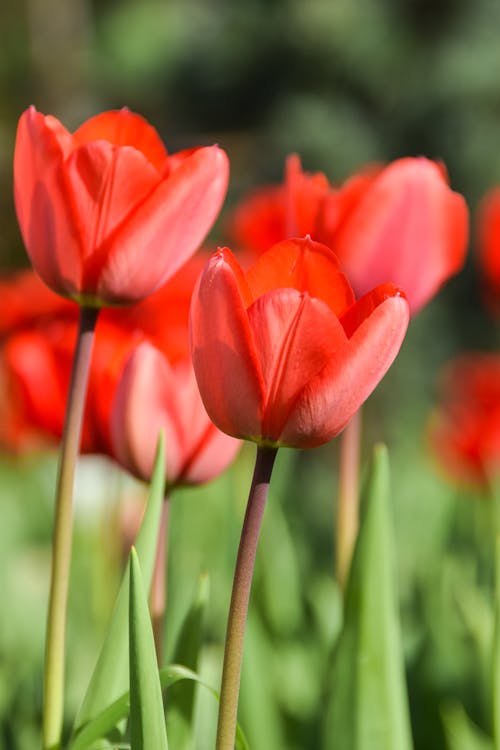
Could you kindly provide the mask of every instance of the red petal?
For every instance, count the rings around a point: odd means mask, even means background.
[[[69,150],[72,138],[55,118],[45,117],[31,107],[20,118],[16,140],[14,163],[14,195],[18,219],[26,249],[35,269],[46,284],[59,293],[70,293],[79,287],[81,270],[79,238],[72,229],[72,221],[66,198],[66,192],[61,173],[61,166],[64,154]]]
[[[325,367],[337,350],[345,345],[346,339],[344,331],[337,318],[324,302],[292,289],[278,289],[260,297],[247,311],[261,365],[266,391],[261,434],[265,438],[279,443],[281,433],[297,396],[312,379]]]
[[[160,178],[157,172],[139,151],[129,148],[120,148],[103,141],[97,141],[81,147],[72,153],[62,168],[68,201],[70,202],[74,225],[67,228],[67,232],[78,233],[85,272],[81,287],[87,292],[95,290],[103,265],[106,261],[109,250],[105,242],[134,209],[149,195],[159,182]]]
[[[130,146],[140,151],[153,166],[159,171],[163,170],[167,154],[165,147],[156,130],[140,115],[131,112],[126,108],[119,110],[103,112],[91,118],[81,125],[73,135],[75,147],[87,144],[92,141],[104,140],[117,146]]]
[[[218,215],[226,193],[228,180],[228,158],[222,150],[215,146],[198,149],[191,157],[184,160],[132,213],[103,247],[102,252],[107,254],[106,264],[101,273],[98,291],[103,298],[120,302],[137,300],[153,292],[180,268],[201,243]]]
[[[191,311],[191,343],[193,363],[200,392],[209,416],[222,431],[237,437],[259,436],[264,394],[264,383],[241,291],[231,265],[231,255],[227,250],[219,252],[212,257],[204,271],[193,295]]]
[[[443,178],[441,168],[425,158],[406,158],[392,163],[376,178],[340,231],[335,246],[342,264],[357,294],[363,294],[375,285],[390,281],[403,289],[408,298],[413,313],[419,309],[434,295],[445,280],[458,271],[464,262],[468,231],[468,211],[463,197],[451,191]]]
[[[326,246],[313,241],[309,238],[287,240],[276,245],[268,252],[263,254],[246,274],[247,282],[255,299],[276,288],[293,288],[300,292],[306,292],[311,296],[322,300],[339,316],[354,302],[354,294],[344,274],[340,271],[338,261],[334,253]]]
[[[290,417],[282,432],[281,439],[284,443],[298,447],[313,447],[329,440],[341,431],[381,380],[397,354],[405,334],[409,318],[408,304],[402,296],[396,296],[384,300],[360,326],[342,349],[337,350],[321,373],[311,380],[299,395],[290,413]]]
[[[369,317],[376,307],[389,297],[406,296],[391,283],[387,283],[379,286],[369,292],[358,300],[341,316],[340,321],[349,339],[354,333],[368,316]]]

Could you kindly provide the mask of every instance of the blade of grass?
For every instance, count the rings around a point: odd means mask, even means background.
[[[383,445],[375,449],[371,470],[363,494],[363,516],[347,586],[344,622],[336,650],[331,677],[331,700],[327,714],[324,746],[354,750],[411,750],[412,746],[400,634],[388,500],[389,490],[389,469],[387,451]]]
[[[75,722],[76,732],[115,701],[119,696],[127,690],[129,678],[128,649],[129,568],[125,572],[101,652],[92,676],[83,702]],[[165,461],[164,436],[160,434],[148,501],[141,526],[135,544],[146,588],[149,589],[152,579],[165,485]]]
[[[152,624],[149,610],[148,599],[143,582],[137,552],[132,548],[130,556],[129,626],[130,690],[130,722],[131,750],[168,750],[165,718]]]

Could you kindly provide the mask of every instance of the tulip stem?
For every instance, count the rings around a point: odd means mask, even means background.
[[[245,629],[247,618],[249,600],[257,546],[272,472],[277,452],[275,448],[258,446],[254,473],[241,535],[234,575],[233,586],[227,626],[221,688],[217,735],[216,750],[233,750],[236,732],[238,701]]]
[[[71,558],[74,478],[76,461],[79,450],[88,378],[89,374],[95,327],[99,309],[82,307],[80,311],[79,324],[66,410],[59,463],[56,491],[52,552],[52,562],[45,651],[44,694],[42,729],[44,750],[57,750],[61,745],[64,703],[65,637],[67,604]]]
[[[154,569],[151,588],[150,605],[155,646],[158,664],[161,666],[163,657],[163,647],[164,625],[166,606],[168,551],[168,546],[170,506],[170,502],[169,497],[165,497],[163,503]]]
[[[352,556],[358,532],[359,522],[359,476],[361,432],[361,409],[354,415],[342,434],[340,440],[340,457],[337,514],[335,529],[336,566],[337,580],[343,592],[346,588]]]

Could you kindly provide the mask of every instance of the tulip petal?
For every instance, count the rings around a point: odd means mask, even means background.
[[[89,119],[78,128],[73,135],[74,146],[77,147],[93,141],[103,140],[118,146],[130,146],[140,151],[159,172],[163,169],[167,154],[165,147],[156,130],[141,116],[125,108],[120,110],[106,111]]]
[[[350,338],[363,322],[385,299],[401,295],[405,297],[404,293],[390,283],[380,285],[366,294],[358,300],[341,316],[340,321],[345,331],[348,338]]]
[[[71,136],[55,118],[46,117],[36,111],[34,107],[30,107],[20,118],[17,132],[14,161],[14,195],[17,215],[26,250],[38,274],[49,287],[60,293],[63,288],[78,288],[81,268],[79,238],[74,231],[68,231],[72,221],[64,183],[60,169],[64,155],[71,148]]]
[[[127,147],[119,148],[104,141],[94,141],[74,151],[67,160],[62,169],[66,179],[66,194],[72,208],[74,226],[79,234],[83,267],[83,284],[87,290],[95,288],[108,251],[106,240],[138,205],[151,193],[160,180],[158,173],[138,150]]]
[[[398,352],[405,334],[409,319],[409,308],[404,296],[395,296],[386,299],[374,309],[346,343],[343,349],[336,354],[319,374],[308,383],[295,402],[288,421],[283,430],[280,439],[283,443],[299,447],[311,447],[322,444],[340,432],[374,389],[388,369]]]
[[[335,247],[357,294],[362,294],[375,285],[389,280],[403,289],[408,298],[413,313],[419,309],[434,295],[445,280],[460,269],[464,261],[468,230],[468,211],[463,197],[450,190],[438,165],[424,158],[406,158],[392,163],[375,179],[339,232]]]
[[[233,268],[230,251],[224,250],[213,255],[203,272],[192,300],[190,321],[192,358],[200,391],[209,416],[221,430],[236,437],[259,435],[262,415],[265,387],[240,287]]]
[[[118,461],[136,476],[149,481],[152,473],[158,436],[162,428],[164,432],[167,455],[167,482],[173,476],[177,476],[181,463],[180,448],[176,423],[165,408],[165,401],[169,396],[169,392],[175,392],[175,379],[167,360],[161,353],[148,343],[143,343],[136,348],[126,363],[116,391],[111,418],[111,429],[113,449]]]
[[[324,302],[292,289],[278,289],[259,298],[247,311],[265,382],[266,396],[260,435],[266,440],[277,442],[298,394],[325,368],[330,359],[346,346],[346,335],[338,319]]]
[[[302,239],[292,239],[279,243],[273,247],[271,252],[264,253],[245,276],[254,300],[275,288],[293,288],[299,291],[307,291],[310,296],[322,299],[338,316],[354,303],[354,294],[345,275],[341,271],[335,254],[326,246],[313,241],[309,237]]]
[[[107,254],[107,262],[101,273],[98,291],[101,296],[117,302],[132,301],[150,294],[174,274],[200,245],[216,218],[226,194],[229,170],[227,155],[216,146],[200,148],[187,158],[132,212],[114,235],[102,246],[102,252]],[[126,300],[123,290],[127,290]]]

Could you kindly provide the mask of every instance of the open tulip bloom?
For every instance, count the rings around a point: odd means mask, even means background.
[[[42,115],[31,106],[20,118],[16,140],[14,166],[14,196],[19,223],[26,248],[35,270],[50,288],[86,305],[123,304],[139,300],[152,293],[174,273],[200,245],[218,215],[227,190],[229,168],[226,153],[216,146],[195,148],[169,156],[155,129],[141,117],[126,109],[102,113],[88,120],[71,135],[55,117]]]
[[[404,294],[392,284],[382,284],[357,301],[345,275],[341,272],[336,256],[328,247],[306,238],[283,241],[262,255],[247,273],[243,272],[230,250],[222,248],[207,264],[193,298],[191,313],[191,337],[193,362],[200,391],[209,415],[221,430],[231,435],[252,440],[262,445],[307,448],[325,443],[341,431],[380,381],[398,352],[408,325],[409,309]]]
[[[101,306],[131,304],[153,293],[182,266],[200,245],[216,218],[226,194],[229,172],[227,155],[216,146],[196,148],[169,155],[155,130],[141,117],[125,109],[100,113],[71,133],[53,116],[43,116],[32,106],[21,115],[17,132],[14,160],[14,197],[18,220],[25,246],[35,271],[50,289],[80,304],[80,319],[66,414],[57,484],[51,583],[46,645],[43,733],[44,748],[58,748],[61,739],[63,706],[65,621],[70,566],[74,469],[79,447],[96,320]]]
[[[223,432],[258,443],[257,460],[238,552],[227,630],[216,750],[233,750],[244,634],[257,543],[276,451],[281,446],[308,448],[327,442],[344,428],[386,372],[398,352],[409,322],[409,307],[403,293],[391,284],[383,284],[357,300],[331,249],[308,238],[282,241],[263,254],[246,274],[228,248],[220,250],[209,260],[194,292],[191,309],[191,342],[193,363],[200,391],[209,416]]]

